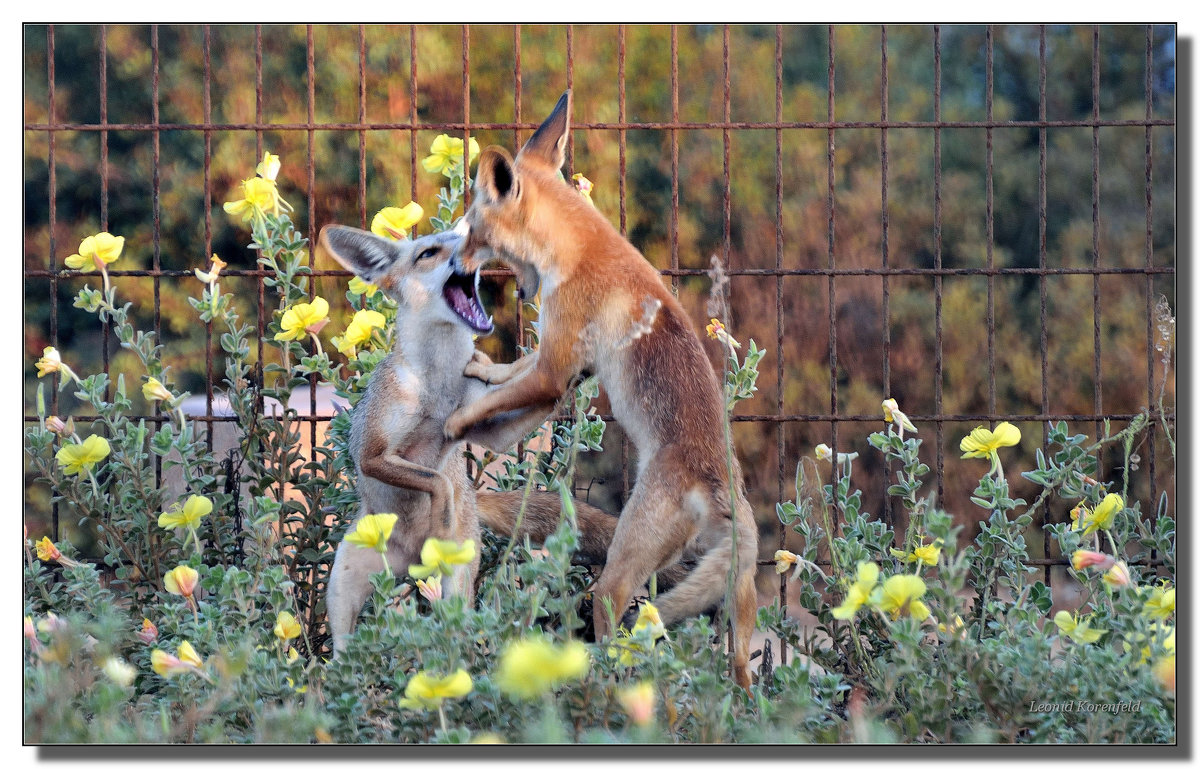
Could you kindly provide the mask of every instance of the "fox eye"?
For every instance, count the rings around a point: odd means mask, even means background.
[[[436,256],[440,250],[436,247],[431,247],[423,250],[417,255],[414,261],[419,261],[426,258],[430,258]]]

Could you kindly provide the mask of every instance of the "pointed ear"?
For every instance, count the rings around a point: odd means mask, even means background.
[[[555,170],[560,169],[565,161],[566,144],[570,133],[571,91],[567,90],[562,95],[551,113],[526,143],[518,155],[535,157],[547,163]]]
[[[509,154],[501,148],[492,146],[485,149],[480,157],[475,183],[476,191],[489,203],[497,203],[508,198],[515,199],[520,195],[520,185],[513,160]]]
[[[329,225],[322,229],[319,238],[319,245],[333,257],[337,262],[367,282],[376,282],[378,278],[389,270],[401,253],[394,242],[360,229],[339,225]]]

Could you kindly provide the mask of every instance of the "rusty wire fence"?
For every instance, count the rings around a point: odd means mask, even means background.
[[[767,348],[756,398],[732,420],[760,528],[762,567],[791,537],[774,516],[774,502],[792,497],[796,462],[819,442],[865,455],[865,435],[882,427],[879,401],[894,396],[919,426],[938,501],[971,528],[970,492],[980,468],[958,460],[958,440],[975,425],[1011,421],[1023,429],[1022,458],[1044,443],[1051,420],[1096,436],[1108,421],[1119,427],[1166,397],[1165,423],[1174,426],[1174,374],[1160,351],[1158,297],[1174,304],[1174,27],[497,26],[463,27],[25,27],[25,301],[27,372],[47,344],[107,371],[120,367],[115,339],[79,332],[71,298],[86,278],[61,263],[84,235],[103,230],[127,232],[145,264],[124,263],[110,275],[166,345],[185,348],[172,366],[203,402],[192,418],[211,427],[233,420],[214,408],[222,369],[212,330],[186,321],[179,294],[214,251],[231,264],[223,273],[262,331],[269,320],[262,278],[221,205],[266,149],[284,159],[281,186],[310,242],[331,221],[366,226],[377,208],[433,197],[419,162],[438,132],[518,148],[565,87],[574,89],[575,115],[564,174],[583,172],[596,182],[595,202],[676,288],[700,330],[712,255],[729,278],[732,332]],[[619,425],[613,424],[582,493],[615,512],[630,487],[632,458]],[[484,343],[497,358],[511,359],[525,323],[505,271],[488,272],[500,333]],[[1174,462],[1154,424],[1138,449],[1140,497],[1153,502],[1174,487]],[[896,525],[904,524],[885,496],[888,468],[863,458],[867,509]],[[59,511],[27,489],[27,520],[60,536]],[[313,446],[328,419],[313,384],[299,410]],[[1062,558],[1046,537],[1034,559],[1048,582]],[[312,285],[343,285],[349,273],[318,260]],[[25,421],[34,421],[31,374],[26,375]],[[761,587],[787,600],[783,578],[772,588],[763,567]],[[1107,454],[1103,474],[1118,472],[1125,458]],[[1035,528],[1067,514],[1051,505]],[[54,393],[51,413],[72,409]]]

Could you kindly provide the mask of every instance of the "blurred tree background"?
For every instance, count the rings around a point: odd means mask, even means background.
[[[977,515],[968,498],[984,466],[959,457],[959,439],[997,415],[1016,422],[1026,437],[1006,460],[1016,495],[1029,492],[1016,470],[1029,467],[1044,435],[1039,415],[1071,416],[1075,430],[1097,434],[1100,414],[1129,415],[1156,403],[1161,390],[1174,417],[1174,371],[1159,360],[1153,307],[1161,294],[1175,307],[1175,29],[1168,26],[834,26],[771,26],[249,26],[27,25],[24,29],[24,167],[25,415],[34,414],[34,360],[53,342],[78,372],[100,371],[106,348],[113,377],[131,365],[113,338],[106,342],[71,301],[85,277],[50,277],[88,234],[104,229],[127,238],[118,270],[180,271],[179,275],[116,277],[120,298],[135,303],[139,328],[160,328],[172,380],[193,394],[220,387],[220,351],[185,301],[202,287],[188,272],[216,253],[234,270],[255,268],[246,232],[220,210],[266,149],[282,157],[280,185],[302,233],[335,222],[364,226],[377,209],[415,199],[430,210],[441,179],[418,164],[439,132],[462,136],[464,120],[480,143],[516,148],[571,84],[575,124],[566,172],[590,177],[597,206],[676,286],[698,330],[706,324],[710,258],[716,254],[730,271],[730,331],[767,349],[756,399],[738,407],[734,433],[768,554],[779,539],[774,503],[791,495],[795,463],[821,441],[860,454],[866,508],[886,515],[886,471],[865,441],[881,424],[880,401],[893,396],[920,427],[925,461],[942,472],[940,503],[968,524]],[[615,512],[627,488],[632,456],[611,422],[604,455],[589,457],[581,483],[592,500]],[[495,282],[487,296],[500,328],[480,346],[502,361],[514,357],[517,321],[512,285]],[[1174,463],[1160,428],[1136,451],[1156,472],[1136,490],[1143,502],[1174,488]],[[317,277],[339,332],[350,315],[343,276]],[[255,278],[228,277],[244,318],[257,316]],[[45,510],[45,488],[28,487],[27,510]],[[79,412],[70,397],[57,401],[61,416]],[[1103,471],[1118,473],[1124,458],[1112,454]],[[338,269],[328,256],[317,254],[316,270]],[[205,362],[208,344],[216,361],[210,383]],[[989,334],[989,287],[995,322]]]

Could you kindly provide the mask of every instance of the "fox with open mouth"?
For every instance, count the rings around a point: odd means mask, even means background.
[[[473,427],[459,441],[444,438],[444,422],[456,410],[484,396],[491,388],[478,378],[464,375],[465,370],[494,365],[474,347],[474,335],[491,333],[493,324],[478,298],[478,272],[460,272],[452,255],[461,244],[464,229],[395,242],[352,227],[332,225],[322,228],[318,246],[359,277],[378,286],[397,302],[392,351],[374,370],[362,399],[353,409],[349,449],[357,471],[358,516],[392,512],[399,516],[387,544],[386,557],[392,572],[402,576],[419,558],[423,543],[430,537],[461,543],[479,539],[480,519],[501,534],[542,542],[557,528],[562,504],[556,492],[475,492],[462,458],[463,440],[503,452],[530,434],[548,416],[546,409],[526,409],[500,414]],[[343,541],[337,547],[327,594],[327,610],[335,654],[345,649],[357,617],[371,591],[369,575],[383,568],[380,553]],[[616,517],[576,499],[576,518],[580,531],[578,562],[603,564],[616,527]],[[443,585],[443,592],[472,597],[479,565],[478,548],[474,560]],[[682,568],[661,575],[668,584],[681,578]]]

